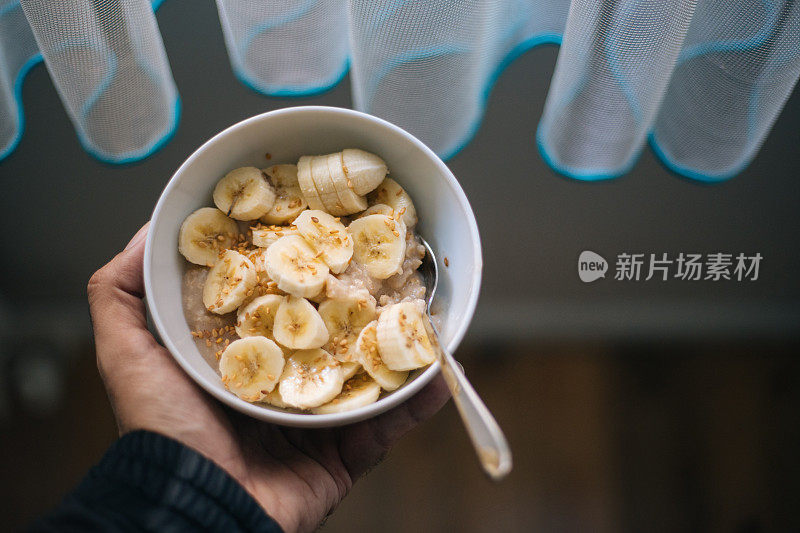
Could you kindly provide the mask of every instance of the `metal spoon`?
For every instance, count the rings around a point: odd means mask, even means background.
[[[438,264],[432,249],[425,239],[419,238],[427,251],[422,264],[421,269],[427,291],[427,309],[428,321],[435,338],[433,343],[437,350],[442,373],[449,388],[456,406],[474,446],[479,460],[485,472],[495,481],[499,481],[509,473],[512,467],[512,455],[505,436],[494,418],[466,377],[461,367],[441,343],[439,339],[439,333],[431,319],[431,308],[438,282]]]

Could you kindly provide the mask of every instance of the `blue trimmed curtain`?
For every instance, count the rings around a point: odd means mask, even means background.
[[[389,120],[412,132],[445,159],[466,145],[480,125],[487,97],[496,78],[515,56],[543,42],[562,45],[535,140],[542,157],[559,173],[585,180],[617,177],[631,169],[647,143],[666,166],[685,176],[708,181],[727,179],[742,170],[754,157],[800,77],[800,4],[795,0],[445,0],[215,0],[234,73],[242,83],[265,95],[308,95],[331,87],[350,71],[355,108]],[[103,162],[119,163],[143,159],[167,141],[179,119],[180,103],[154,14],[158,1],[141,0],[0,0],[0,159],[12,152],[22,133],[24,121],[20,95],[21,80],[32,65],[43,59],[84,148]]]

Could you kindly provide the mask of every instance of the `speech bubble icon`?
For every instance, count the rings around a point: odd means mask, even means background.
[[[608,268],[608,263],[604,258],[595,252],[586,250],[581,253],[578,260],[578,273],[581,280],[586,283],[592,282],[600,278],[604,278]]]

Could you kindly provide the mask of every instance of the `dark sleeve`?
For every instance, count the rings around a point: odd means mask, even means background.
[[[281,532],[280,528],[239,484],[212,461],[178,442],[156,433],[137,431],[124,436],[112,445],[98,464],[92,468],[76,489],[66,497],[56,508],[33,524],[30,530],[35,532],[66,531],[176,531]]]

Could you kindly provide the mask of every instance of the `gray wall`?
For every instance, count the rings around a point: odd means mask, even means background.
[[[483,125],[472,142],[448,163],[460,180],[476,212],[484,245],[485,265],[483,292],[472,336],[638,336],[787,334],[800,329],[800,255],[796,250],[800,229],[796,210],[800,194],[800,94],[795,91],[756,160],[744,173],[723,184],[707,185],[681,179],[662,168],[647,148],[633,171],[619,180],[587,184],[558,176],[545,165],[536,149],[534,137],[557,53],[556,47],[539,47],[518,58],[500,78],[493,91]],[[5,250],[0,281],[8,317],[19,331],[41,335],[41,321],[65,335],[84,335],[88,324],[84,301],[85,284],[90,274],[126,243],[137,228],[146,221],[169,176],[198,145],[223,128],[251,115],[286,106],[319,104],[350,107],[348,80],[321,96],[295,99],[263,97],[245,88],[232,75],[213,3],[170,0],[157,13],[183,106],[183,117],[174,139],[158,153],[139,164],[117,167],[99,163],[82,150],[43,65],[36,66],[25,81],[23,94],[27,124],[19,149],[0,164],[0,176],[5,192],[0,198],[0,239]],[[764,257],[760,279],[755,282],[620,282],[609,279],[583,285],[576,276],[577,255],[586,248],[613,258],[618,252],[760,252]]]

